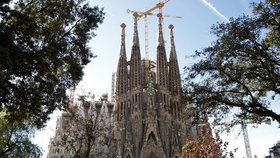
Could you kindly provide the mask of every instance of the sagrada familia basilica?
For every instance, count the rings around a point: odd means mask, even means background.
[[[169,25],[170,37],[170,48],[169,59],[167,59],[167,53],[163,35],[162,20],[162,15],[158,13],[158,40],[156,61],[145,59],[141,56],[137,24],[137,14],[135,14],[133,40],[130,59],[127,59],[125,37],[126,25],[121,23],[121,44],[115,80],[113,80],[113,94],[114,99],[109,101],[108,95],[104,95],[97,101],[86,100],[84,96],[80,96],[75,100],[70,100],[67,104],[66,109],[57,123],[56,135],[50,140],[48,158],[75,157],[88,157],[129,158],[179,158],[182,151],[182,147],[188,140],[196,138],[195,129],[191,123],[192,118],[189,117],[188,105],[180,103],[180,97],[182,92],[181,81],[173,33],[174,29],[174,25]]]

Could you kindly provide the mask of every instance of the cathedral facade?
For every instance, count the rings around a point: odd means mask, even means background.
[[[162,29],[162,17],[159,13],[157,55],[156,62],[146,59],[142,60],[140,51],[140,47],[137,26],[137,17],[135,17],[134,26],[133,42],[131,50],[131,57],[129,61],[126,56],[125,33],[125,24],[122,24],[121,45],[116,77],[115,103],[113,136],[114,144],[111,149],[114,157],[135,158],[167,158],[180,157],[182,147],[187,141],[188,137],[193,137],[193,133],[191,129],[190,120],[187,116],[187,106],[180,104],[181,86],[181,82],[177,57],[174,40],[173,30],[174,26],[169,24],[170,34],[170,52],[169,61],[167,58],[165,44]]]
[[[79,97],[77,102],[71,101],[66,105],[66,109],[58,123],[55,137],[50,141],[48,158],[75,157],[134,158],[177,158],[181,156],[183,145],[187,143],[188,139],[196,137],[191,124],[191,119],[188,110],[187,105],[179,103],[182,90],[178,62],[176,52],[173,32],[174,26],[169,24],[170,36],[170,51],[169,60],[167,60],[166,49],[162,29],[162,17],[159,13],[158,32],[157,57],[155,62],[148,59],[142,59],[140,49],[137,25],[137,15],[135,15],[134,26],[133,41],[130,60],[128,60],[126,55],[125,32],[125,24],[121,24],[121,46],[116,75],[114,82],[113,91],[114,98],[112,102],[108,102],[108,95],[103,95],[99,101],[86,101],[83,96]],[[90,124],[83,122],[83,120],[98,124]],[[70,126],[71,129],[65,128]]]

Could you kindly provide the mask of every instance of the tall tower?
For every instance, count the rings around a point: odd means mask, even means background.
[[[134,13],[134,27],[133,42],[131,52],[130,69],[130,89],[132,90],[136,88],[140,88],[138,87],[141,86],[142,82],[142,75],[141,58],[140,49],[138,33],[137,26],[137,13]]]
[[[170,49],[169,66],[169,89],[172,93],[177,94],[179,94],[181,91],[181,82],[179,69],[178,64],[176,52],[174,39],[173,30],[174,26],[171,24],[170,26],[169,24],[170,34]]]
[[[122,31],[121,36],[121,42],[120,55],[118,63],[117,71],[116,90],[116,97],[117,107],[116,109],[118,110],[117,114],[117,119],[119,120],[123,119],[125,110],[124,110],[127,103],[126,97],[129,86],[128,69],[128,64],[126,56],[125,37],[125,29],[126,25],[124,24],[125,23],[121,24]]]
[[[171,45],[169,62],[167,61],[165,44],[162,29],[162,15],[158,14],[158,34],[157,57],[156,64],[148,64],[156,67],[152,69],[150,66],[148,78],[147,75],[145,61],[141,59],[140,47],[137,24],[137,14],[135,14],[134,25],[133,44],[132,44],[130,61],[126,60],[125,39],[125,24],[121,25],[122,32],[121,37],[121,47],[116,77],[116,92],[115,96],[116,100],[113,123],[114,121],[112,144],[110,149],[113,157],[136,158],[166,158],[179,157],[181,152],[182,145],[186,143],[188,137],[193,135],[189,123],[189,118],[185,115],[187,112],[185,107],[179,101],[181,93],[181,85],[179,69],[175,47],[173,31],[174,26],[170,24],[170,41]],[[154,63],[152,60],[148,63]]]
[[[157,84],[162,88],[168,88],[168,65],[166,55],[166,53],[164,41],[162,29],[162,14],[159,13],[158,16],[158,23],[159,33],[158,38],[157,55],[157,77],[156,75],[157,80]]]

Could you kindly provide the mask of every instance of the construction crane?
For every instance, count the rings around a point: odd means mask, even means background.
[[[247,124],[243,121],[241,121],[241,127],[243,134],[245,147],[246,153],[247,158],[252,158],[251,150],[250,145],[248,134],[247,129]]]
[[[245,120],[241,120],[239,123],[241,124],[241,130],[243,134],[244,141],[246,154],[247,158],[252,158],[251,150],[250,145],[249,138],[247,130],[247,124],[243,121]],[[223,125],[221,126],[225,125],[229,125],[227,123],[219,122],[214,121],[214,126],[219,125]]]
[[[142,16],[144,18],[145,32],[145,58],[146,63],[145,67],[148,68],[149,68],[149,65],[147,64],[149,61],[149,51],[148,36],[148,28],[147,19],[147,15],[157,16],[157,14],[149,12],[150,13],[138,11],[127,9],[127,13],[131,13],[135,15],[135,13],[137,13],[137,17],[136,17],[137,19],[135,20],[139,20]],[[161,16],[166,17],[177,18],[181,18],[183,17],[170,15],[169,14],[165,14]]]
[[[244,141],[246,154],[247,158],[252,158],[252,155],[250,145],[248,133],[247,128],[247,124],[253,124],[257,122],[245,122],[245,120],[241,120],[239,123],[241,124],[241,130],[243,134]],[[271,124],[271,120],[270,119],[266,119],[262,121],[259,123]],[[227,123],[215,122],[214,121],[214,125],[227,125]]]
[[[148,10],[143,12],[139,11],[136,11],[128,9],[127,12],[132,14],[137,15],[136,20],[138,20],[143,17],[144,18],[144,22],[145,40],[145,67],[147,78],[149,78],[150,65],[149,58],[149,53],[148,36],[148,31],[147,16],[150,15],[157,15],[151,12],[159,8],[159,13],[163,14],[162,13],[162,7],[164,7],[165,3],[166,3],[172,0],[165,0],[165,1],[157,3],[155,6]],[[164,15],[164,17],[167,17],[182,18],[178,16]],[[135,14],[136,13],[138,14]]]
[[[255,122],[247,122],[247,123],[243,121],[241,121],[241,128],[243,133],[244,141],[246,152],[246,154],[247,158],[252,158],[251,150],[250,145],[249,138],[247,130],[247,124],[253,123]],[[271,120],[270,119],[266,119],[262,121],[259,123],[264,123],[269,125],[271,124]]]
[[[131,14],[137,13],[139,15],[145,14],[145,12],[138,11],[127,9],[127,13],[133,13]],[[179,18],[183,18],[180,16],[175,16],[167,14],[161,15],[164,17]],[[150,15],[157,16],[157,14],[153,13],[149,13],[146,15]],[[141,19],[142,16],[138,16],[138,20],[139,18],[140,17]]]

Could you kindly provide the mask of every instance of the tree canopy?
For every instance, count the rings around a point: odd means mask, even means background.
[[[6,113],[5,111],[2,112],[0,112],[0,157],[3,158],[8,158],[21,157],[26,158],[24,157],[33,158],[38,158],[43,155],[42,154],[39,147],[31,142],[30,138],[34,136],[35,128],[31,125],[29,125],[25,123],[12,124],[7,121],[4,117],[5,117]]]
[[[61,107],[66,97],[66,89],[73,87],[82,79],[83,73],[82,69],[95,55],[91,53],[88,44],[89,40],[95,35],[94,31],[104,19],[104,11],[97,6],[92,7],[83,0],[65,0],[61,1],[53,0],[20,0],[13,2],[9,0],[0,1],[0,104],[0,111],[6,110],[7,114],[7,118],[9,122],[20,122],[26,120],[33,123],[39,127],[48,119],[48,115],[55,109]]]
[[[232,112],[234,113],[234,123],[247,119],[256,122],[262,121],[263,119],[272,118],[280,123],[280,113],[276,111],[271,105],[272,100],[279,99],[276,105],[279,109],[280,85],[280,8],[280,1],[266,0],[259,3],[252,4],[253,8],[253,15],[249,16],[244,15],[237,18],[231,18],[229,23],[219,23],[213,26],[211,31],[217,38],[210,46],[200,51],[196,51],[194,57],[200,60],[191,66],[185,67],[185,70],[188,74],[184,81],[184,88],[188,101],[192,102],[203,114],[210,116],[215,116],[216,120],[220,120]]]

